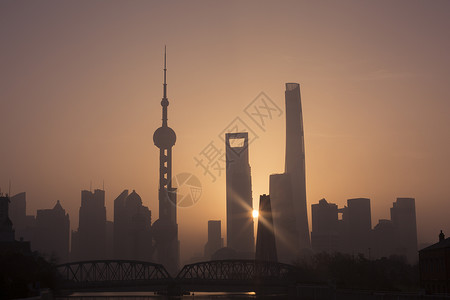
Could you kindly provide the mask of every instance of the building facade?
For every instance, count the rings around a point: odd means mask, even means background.
[[[299,237],[298,240],[298,249],[308,249],[311,247],[310,242],[309,229],[307,213],[306,190],[305,149],[302,110],[300,91],[300,85],[297,83],[286,83],[285,100],[286,122],[286,144],[285,173],[290,175],[292,194],[293,206],[295,213],[296,226]]]
[[[26,192],[22,192],[10,197],[9,214],[10,218],[14,225],[15,232],[17,239],[22,239],[26,241],[31,241],[33,238],[33,232],[35,225],[35,216],[26,214]]]
[[[269,186],[269,194],[271,199],[271,203],[273,222],[275,237],[278,261],[285,263],[293,263],[299,255],[299,235],[297,229],[295,212],[293,204],[292,195],[291,182],[289,174],[283,173],[285,174],[274,174],[270,175]]]
[[[106,218],[105,195],[105,190],[96,189],[94,192],[83,190],[81,193],[81,206],[79,212],[79,224],[78,231],[72,232],[72,243],[70,260],[72,261],[105,259],[106,255]]]
[[[208,260],[211,259],[212,256],[215,252],[223,247],[223,239],[221,235],[221,221],[219,220],[209,220],[208,223],[208,239],[206,244],[204,248],[204,258]]]
[[[396,241],[397,241],[395,250],[396,254],[406,256],[409,262],[412,263],[417,262],[418,257],[417,252],[417,228],[416,223],[415,198],[397,198],[390,210],[392,223],[394,228]]]
[[[0,255],[7,253],[21,253],[31,255],[30,242],[18,241],[15,240],[15,232],[13,228],[13,224],[9,216],[9,209],[10,199],[7,194],[5,196],[0,192]]]
[[[35,227],[32,242],[32,248],[49,257],[56,259],[56,263],[64,263],[68,261],[69,257],[69,247],[70,223],[69,214],[65,212],[58,199],[58,201],[52,209],[45,209],[37,210]]]
[[[421,288],[425,289],[426,292],[430,294],[450,294],[450,238],[446,238],[441,229],[439,237],[439,242],[423,249],[419,251],[419,257],[420,279]]]
[[[0,193],[0,242],[11,242],[15,241],[15,232],[13,228],[13,224],[10,218],[9,217],[9,208],[10,200],[8,196],[4,196]]]
[[[145,206],[143,206],[141,198],[134,190],[129,195],[126,189],[114,200],[114,259],[126,259],[146,261],[153,261],[153,247],[151,227],[151,211]]]
[[[343,248],[345,252],[356,254],[360,253],[368,257],[371,250],[371,233],[372,229],[371,220],[371,214],[370,199],[366,198],[355,198],[347,200],[347,205],[344,209],[342,218],[343,226],[345,231],[344,242],[345,243]]]
[[[265,194],[260,196],[259,212],[258,217],[257,236],[255,256],[255,260],[270,261],[275,262],[278,260],[275,237],[274,230],[272,213],[270,196]]]
[[[312,224],[311,240],[312,248],[317,252],[335,252],[340,246],[338,211],[337,205],[332,203],[328,203],[325,199],[321,199],[318,204],[311,204]]]

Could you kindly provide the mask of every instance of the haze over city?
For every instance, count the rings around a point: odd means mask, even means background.
[[[41,1],[37,2],[3,1],[0,5],[0,85],[2,150],[0,157],[0,189],[8,193],[10,180],[12,194],[27,192],[27,214],[35,214],[37,209],[53,207],[58,199],[69,214],[72,229],[77,228],[81,191],[105,187],[107,218],[112,221],[114,200],[124,189],[135,190],[152,212],[152,220],[158,219],[158,185],[159,153],[153,142],[153,133],[161,124],[162,69],[164,45],[167,45],[167,76],[169,105],[169,124],[177,132],[177,141],[173,149],[173,175],[188,171],[199,178],[203,188],[201,197],[196,205],[178,209],[178,235],[181,245],[181,262],[202,251],[207,235],[207,220],[225,220],[225,171],[214,180],[196,165],[195,157],[211,142],[225,150],[219,136],[236,117],[244,119],[258,137],[248,146],[252,176],[253,206],[258,209],[259,195],[269,193],[269,174],[283,173],[285,146],[284,92],[286,82],[299,82],[301,87],[306,157],[306,183],[308,216],[311,223],[311,205],[324,198],[343,207],[348,198],[362,197],[371,198],[372,226],[381,218],[389,218],[389,209],[397,197],[415,197],[419,243],[434,243],[440,230],[450,233],[448,214],[450,199],[450,120],[449,116],[450,54],[450,3],[446,1],[391,1],[295,2],[242,2],[210,3],[205,1],[181,2],[71,2]],[[264,131],[249,119],[244,110],[263,91],[283,112],[268,119]]]

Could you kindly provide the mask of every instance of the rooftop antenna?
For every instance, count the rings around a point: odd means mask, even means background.
[[[92,179],[90,182],[90,191],[92,194]]]
[[[104,191],[105,190],[104,187],[104,180],[103,178],[103,183],[102,190]]]
[[[11,196],[11,179],[9,179],[9,187],[8,194],[10,198]]]

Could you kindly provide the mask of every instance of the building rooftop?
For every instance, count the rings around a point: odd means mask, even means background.
[[[419,252],[431,250],[447,248],[450,248],[450,238],[446,238],[439,242],[427,247],[420,250]]]

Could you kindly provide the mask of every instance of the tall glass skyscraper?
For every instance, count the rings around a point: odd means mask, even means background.
[[[297,83],[287,83],[285,94],[286,128],[286,146],[285,169],[285,173],[289,174],[291,182],[293,204],[296,220],[296,226],[299,237],[299,249],[310,248],[310,240],[307,214],[306,193],[305,160],[304,134],[300,90],[300,85]]]
[[[281,174],[274,174],[270,176],[270,197],[272,201],[272,211],[278,258],[279,262],[291,263],[295,260],[300,252],[305,249],[310,249],[310,240],[307,214],[306,195],[305,164],[304,137],[300,91],[300,87],[298,83],[286,83],[285,100],[286,122],[286,144],[285,173]]]
[[[239,258],[254,258],[254,226],[252,214],[253,208],[252,201],[251,175],[249,162],[248,143],[248,132],[242,132],[240,133],[226,133],[226,196],[227,218],[227,246],[238,252]]]

